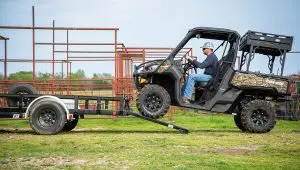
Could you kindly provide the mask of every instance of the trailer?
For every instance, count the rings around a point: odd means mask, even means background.
[[[182,133],[188,133],[189,131],[182,127],[166,122],[148,117],[131,111],[129,107],[129,100],[125,97],[111,97],[89,96],[65,95],[50,95],[28,94],[0,94],[0,98],[9,99],[14,101],[16,105],[7,105],[6,107],[0,106],[0,118],[25,119],[29,119],[29,123],[31,127],[37,134],[46,135],[52,135],[57,134],[63,131],[70,131],[75,128],[79,120],[79,117],[83,117],[85,115],[111,115],[115,116],[122,115],[129,115],[177,130]],[[78,106],[80,99],[88,103],[91,101],[96,102],[96,109],[80,109]],[[118,108],[112,108],[111,106],[112,102]]]

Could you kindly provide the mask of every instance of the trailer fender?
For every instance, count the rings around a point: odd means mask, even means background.
[[[26,118],[28,118],[30,115],[31,110],[33,105],[37,102],[43,99],[49,99],[53,101],[58,103],[63,109],[65,112],[67,120],[70,120],[69,111],[66,106],[66,105],[62,100],[55,96],[45,95],[43,96],[41,96],[33,100],[29,105],[26,110],[25,117]]]

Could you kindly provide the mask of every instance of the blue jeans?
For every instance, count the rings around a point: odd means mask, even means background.
[[[211,75],[201,74],[190,74],[182,89],[182,95],[187,98],[190,99],[192,98],[193,89],[195,84],[195,82],[208,82],[212,77]]]

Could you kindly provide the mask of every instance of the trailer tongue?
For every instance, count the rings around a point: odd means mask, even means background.
[[[0,106],[0,118],[11,118],[15,119],[24,118],[29,118],[30,125],[35,132],[39,134],[56,134],[62,131],[69,131],[75,128],[77,124],[80,117],[84,117],[84,115],[129,115],[152,122],[158,124],[180,131],[182,133],[189,133],[188,129],[166,122],[159,120],[153,119],[137,113],[130,111],[128,102],[129,102],[126,98],[118,97],[109,97],[87,96],[61,96],[39,95],[17,94],[0,94],[0,98],[12,98],[18,102],[16,107],[7,106],[7,107]],[[89,109],[88,105],[92,101],[97,104],[95,109]],[[79,101],[85,101],[85,108],[79,108]],[[112,109],[112,103],[119,108],[117,109]],[[30,103],[26,102],[30,100]]]

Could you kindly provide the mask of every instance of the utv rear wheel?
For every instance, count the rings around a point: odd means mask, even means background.
[[[241,120],[241,116],[238,112],[238,114],[234,116],[234,121],[237,127],[242,131],[246,131],[247,130],[243,125]]]
[[[241,117],[242,124],[245,128],[247,130],[250,132],[257,133],[265,133],[271,131],[274,127],[276,123],[275,112],[272,106],[268,101],[260,100],[253,100],[248,103],[244,106],[242,110]]]
[[[241,111],[241,107],[239,104],[233,111],[233,113],[235,113],[234,117],[234,121],[236,125],[241,131],[245,131],[247,130],[243,125],[241,119],[241,113],[240,109]]]
[[[146,85],[140,92],[137,97],[136,104],[138,109],[140,113],[148,117],[152,118],[157,119],[164,116],[168,111],[170,104],[170,97],[167,91],[162,87],[158,85]]]

